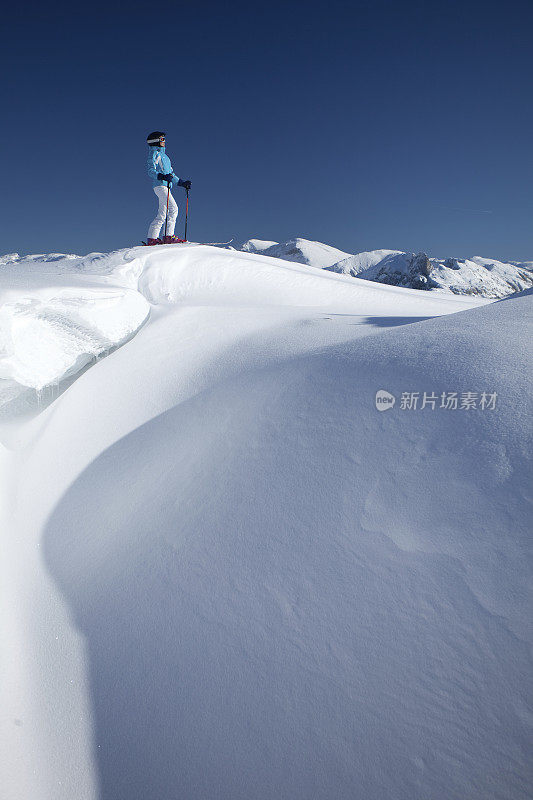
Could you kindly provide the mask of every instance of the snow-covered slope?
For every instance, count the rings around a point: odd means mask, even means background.
[[[149,318],[127,342],[84,372],[42,414],[2,428],[4,485],[12,488],[1,511],[6,534],[0,582],[4,598],[3,641],[7,647],[1,737],[11,756],[0,779],[7,800],[205,798],[423,800],[430,798],[526,799],[529,795],[528,744],[531,731],[531,623],[527,595],[531,572],[527,548],[531,394],[528,382],[530,293],[496,303],[381,285],[267,257],[192,245],[121,251],[102,259],[102,285],[138,293],[151,307]],[[46,280],[77,286],[85,267],[71,258]],[[395,405],[380,414],[374,400],[381,389],[396,397]],[[35,286],[24,271],[17,292],[33,297]],[[402,408],[402,395],[420,394],[417,409]],[[439,407],[452,391],[458,393],[458,409]]]
[[[430,258],[424,253],[415,254],[394,250],[378,250],[349,255],[321,243],[300,239],[293,239],[281,244],[251,239],[244,243],[239,249],[250,252],[259,252],[288,260],[293,260],[340,274],[388,284],[418,289],[437,290],[467,295],[476,295],[497,299],[533,286],[533,262],[502,262],[492,259],[477,257],[469,259],[445,258]],[[340,254],[339,258],[334,258],[335,252]]]

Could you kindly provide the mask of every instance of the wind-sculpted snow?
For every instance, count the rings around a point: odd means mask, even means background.
[[[3,257],[0,267],[0,290],[2,297],[0,312],[0,415],[4,417],[16,413],[39,410],[43,399],[53,398],[70,378],[80,373],[86,366],[127,341],[137,332],[149,314],[149,303],[134,289],[126,285],[135,283],[131,276],[133,262],[120,254],[91,254],[85,257],[57,254],[21,258],[16,254]]]
[[[356,314],[374,314],[386,316],[427,316],[453,313],[473,305],[475,301],[445,296],[421,297],[417,291],[385,286],[375,286],[366,281],[355,281],[316,269],[266,256],[195,245],[178,251],[176,247],[146,256],[143,272],[138,283],[139,289],[153,303],[184,303],[198,305],[235,305],[308,307],[344,309]]]
[[[0,310],[0,412],[6,413],[30,409],[45,389],[54,386],[59,387],[66,379],[77,374],[90,363],[124,343],[134,335],[150,313],[148,304],[137,292],[126,289],[110,290],[95,287],[90,289],[64,289],[51,296],[27,292],[18,301],[4,304]]]
[[[203,246],[190,245],[153,250],[137,248],[107,254],[93,253],[83,257],[60,254],[39,255],[22,258],[16,254],[4,256],[0,268],[0,289],[4,300],[0,314],[0,415],[40,410],[45,402],[55,398],[72,378],[93,362],[129,340],[140,328],[149,313],[149,302],[156,305],[164,303],[306,306],[321,306],[331,301],[353,312],[414,316],[448,313],[462,307],[441,302],[421,304],[416,298],[374,291],[362,282],[357,286],[277,259]]]
[[[83,372],[47,409],[3,432],[11,453],[0,460],[13,499],[1,509],[6,537],[0,582],[4,594],[3,641],[8,650],[0,745],[14,755],[0,779],[7,800],[157,800],[164,798],[255,800],[428,800],[526,800],[530,795],[532,637],[528,598],[531,572],[528,550],[531,420],[530,292],[495,303],[383,285],[255,254],[192,245],[122,251],[104,262],[101,291],[127,290],[152,307],[149,317],[128,342]],[[397,402],[384,413],[376,409],[376,392],[386,390]],[[440,405],[456,392],[458,407]]]

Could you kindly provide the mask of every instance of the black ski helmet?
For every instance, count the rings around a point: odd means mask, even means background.
[[[160,138],[166,136],[165,132],[159,131],[152,131],[147,137],[147,143],[151,146],[159,146]]]

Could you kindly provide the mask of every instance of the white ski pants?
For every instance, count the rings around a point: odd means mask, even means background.
[[[166,186],[158,186],[153,189],[158,198],[159,204],[157,214],[149,227],[148,238],[157,239],[162,227],[165,223],[167,204],[167,192],[168,194],[168,212],[167,235],[172,236],[174,233],[176,221],[178,213],[178,207],[171,192],[169,194]]]

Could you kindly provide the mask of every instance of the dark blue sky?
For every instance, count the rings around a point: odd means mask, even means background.
[[[68,4],[11,4],[3,11],[2,72],[1,252],[84,252],[125,247],[144,239],[157,204],[145,171],[147,132],[157,129],[167,130],[167,148],[177,175],[192,179],[188,238],[203,241],[256,237],[281,241],[296,235],[331,243],[350,252],[379,248],[423,250],[435,256],[480,255],[517,260],[533,260],[532,137],[533,129],[532,4],[523,2],[408,2],[208,3],[191,1],[186,3]]]

